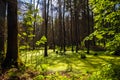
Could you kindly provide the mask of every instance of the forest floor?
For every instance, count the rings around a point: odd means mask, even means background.
[[[21,56],[22,61],[25,63],[27,68],[26,69],[22,68],[21,69],[21,70],[12,69],[6,72],[1,78],[4,78],[3,80],[13,80],[11,79],[10,78],[20,78],[18,79],[13,79],[16,80],[87,80],[91,74],[99,69],[105,64],[116,64],[120,63],[120,57],[114,56],[103,55],[103,52],[98,52],[96,53],[99,55],[92,55],[97,52],[92,52],[91,53],[93,54],[87,54],[85,59],[81,59],[81,58],[80,54],[84,52],[82,51],[81,51],[78,53],[73,53],[69,51],[67,51],[64,55],[63,51],[62,53],[56,53],[51,51],[51,50],[47,53],[49,53],[49,56],[44,58],[43,55],[43,51],[22,51],[20,56]],[[4,77],[7,76],[6,78]],[[8,78],[9,75],[9,79]],[[3,79],[0,79],[1,80]]]

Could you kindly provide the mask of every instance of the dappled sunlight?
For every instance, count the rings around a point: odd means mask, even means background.
[[[120,80],[120,19],[120,0],[0,0],[0,80]]]
[[[49,56],[44,58],[43,55],[43,51],[39,50],[41,51],[37,50],[39,51],[32,51],[28,52],[30,51],[23,53],[27,55],[23,55],[21,52],[21,57],[24,62],[26,62],[26,65],[30,65],[28,66],[32,65],[34,69],[40,70],[41,72],[41,70],[49,72],[59,72],[64,71],[69,73],[73,72],[72,73],[76,74],[81,73],[81,75],[84,74],[90,74],[97,70],[98,69],[103,65],[107,63],[118,63],[118,62],[120,59],[120,57],[109,56],[101,55],[93,56],[95,55],[87,55],[86,53],[86,57],[85,59],[81,59],[80,55],[81,51],[79,54],[70,52],[66,52],[65,55],[57,54],[54,52],[53,53],[50,49],[50,53],[48,50]]]

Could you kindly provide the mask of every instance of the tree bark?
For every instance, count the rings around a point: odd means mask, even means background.
[[[7,23],[8,28],[8,32],[7,43],[7,50],[6,57],[2,65],[2,68],[9,68],[13,67],[13,66],[18,68],[18,62],[19,64],[18,60],[18,56],[19,58],[18,53],[18,34],[17,19],[17,0],[10,0],[6,3],[8,4],[7,11],[7,19],[8,25]]]
[[[53,4],[52,6],[53,0],[51,0],[51,24],[52,30],[52,34],[53,38],[52,36],[53,46],[53,52],[55,52],[55,39],[54,30],[54,26],[53,22],[54,24],[53,19]]]
[[[3,60],[3,56],[5,52],[5,45],[4,47],[5,43],[5,21],[6,7],[6,2],[4,0],[0,0],[0,60],[2,61]]]
[[[62,50],[63,41],[62,36],[63,36],[62,31],[62,9],[61,11],[62,7],[62,3],[61,0],[58,0],[58,3],[59,7],[58,5],[59,13],[59,27],[58,25],[59,29],[59,37],[58,35],[59,39],[60,53]]]
[[[45,11],[45,36],[47,40],[45,43],[45,46],[44,57],[47,57],[48,56],[47,49],[48,41],[47,43],[48,40],[48,36],[47,38],[48,32],[47,28],[48,30],[48,21],[49,9],[49,0],[48,1],[46,4],[46,0],[44,1]]]
[[[36,33],[35,35],[36,31],[36,23],[37,19],[36,21],[37,17],[37,12],[34,12],[34,18],[35,20],[33,26],[33,36],[34,34],[33,39],[33,44],[32,42],[33,45],[32,47],[34,51],[35,47],[35,37]],[[38,5],[40,1],[41,0],[38,0],[37,3],[36,7],[35,4],[35,0],[34,3],[34,8],[35,10],[38,9]]]
[[[78,51],[78,18],[77,5],[77,1],[75,0],[74,3],[74,17],[75,21],[74,19],[75,32],[75,40],[76,50],[76,54]]]
[[[70,8],[71,20],[71,27],[70,25],[71,29],[71,48],[72,46],[71,50],[73,52],[74,51],[73,46],[73,13],[72,4],[72,0],[70,0]]]
[[[66,51],[66,47],[65,49],[66,45],[66,36],[65,23],[65,19],[64,21],[65,17],[65,0],[64,0],[63,7],[63,48],[65,53]]]
[[[87,2],[87,24],[88,30],[87,35],[88,37],[90,33],[90,29],[89,20],[89,2],[88,1],[90,0],[87,0],[86,4]],[[87,54],[91,53],[90,52],[90,41],[88,39],[87,44]]]

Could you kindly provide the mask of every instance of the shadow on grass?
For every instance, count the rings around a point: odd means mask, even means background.
[[[109,64],[116,64],[119,63],[120,59],[119,57],[115,57],[115,56],[108,56],[106,57],[106,56],[96,56],[97,58],[101,59],[107,63],[109,63]],[[109,57],[107,58],[107,57]]]
[[[99,56],[87,55],[87,58],[83,59],[80,58],[80,54],[77,53],[67,52],[63,55],[54,53],[55,52],[49,52],[49,56],[45,58],[44,59],[43,54],[39,54],[39,53],[34,55],[34,53],[30,52],[32,53],[28,53],[28,55],[32,55],[32,56],[31,58],[33,59],[28,58],[30,59],[28,60],[29,64],[32,64],[30,65],[34,64],[36,66],[34,67],[40,66],[46,64],[44,65],[48,65],[46,66],[50,68],[48,69],[55,69],[64,68],[65,71],[67,67],[68,69],[70,64],[71,66],[71,68],[76,69],[77,72],[77,70],[88,69],[88,70],[91,69],[96,70],[98,68],[103,64],[107,63],[111,63],[114,64],[114,62],[118,63],[116,62],[120,61],[120,58],[119,58],[115,60],[114,56],[113,58],[112,56],[110,59],[106,57]],[[31,61],[34,63],[30,63],[29,61]]]

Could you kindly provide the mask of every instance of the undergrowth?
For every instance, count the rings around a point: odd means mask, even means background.
[[[120,80],[120,64],[114,65],[116,64],[106,64],[102,66],[98,71],[94,72],[88,80]]]
[[[100,52],[90,52],[93,53],[89,55],[84,52],[80,51],[79,53],[73,53],[69,51],[64,54],[66,55],[56,54],[56,53],[51,51],[50,53],[48,50],[49,56],[45,58],[43,56],[43,52],[41,51],[33,51],[29,52],[29,51],[22,54],[21,54],[23,62],[25,62],[26,66],[30,66],[31,67],[41,73],[35,76],[37,77],[32,78],[35,80],[120,80],[119,75],[117,76],[115,75],[119,73],[119,68],[117,64],[119,63],[120,57],[108,56],[102,54],[104,53]],[[107,64],[103,66],[100,66],[104,64]],[[115,63],[114,65],[111,63]],[[117,71],[118,68],[118,73]],[[99,71],[96,71],[97,70]]]

